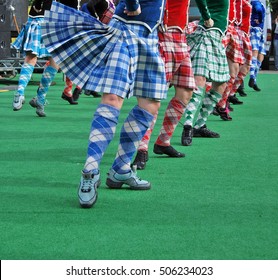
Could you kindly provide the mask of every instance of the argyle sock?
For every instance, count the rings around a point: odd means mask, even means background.
[[[66,78],[66,82],[65,80],[66,85],[63,92],[66,96],[71,97],[72,95],[72,90],[73,84],[71,80],[67,77]]]
[[[194,120],[197,112],[201,103],[203,96],[204,91],[204,87],[199,87],[199,85],[195,91],[194,89],[191,99],[187,105],[184,113],[185,117],[185,120],[184,125],[188,125],[193,126]]]
[[[243,82],[246,75],[247,74],[242,73],[244,72],[239,72],[236,78],[231,91],[231,95],[234,95],[237,91],[240,86],[240,84],[241,86]]]
[[[211,114],[216,104],[218,103],[222,96],[221,94],[213,90],[209,91],[211,92],[205,94],[201,108],[196,122],[194,126],[195,128],[199,128],[205,125],[209,115]]]
[[[156,144],[163,146],[169,146],[171,138],[175,130],[177,125],[185,111],[186,105],[178,99],[174,97],[173,97],[169,103],[167,108],[165,112],[163,123],[158,137],[156,141]]]
[[[262,64],[258,59],[257,61],[257,65],[255,71],[255,81],[256,81],[258,73],[261,67],[261,63]]]
[[[228,82],[227,83],[225,90],[220,100],[217,104],[219,107],[224,108],[226,107],[226,104],[229,96],[233,87],[233,85],[235,81],[235,77],[231,76]]]
[[[37,93],[37,99],[40,104],[45,104],[45,98],[48,90],[57,72],[57,69],[51,66],[47,66],[44,70]]]
[[[256,75],[257,63],[257,59],[256,57],[252,57],[251,65],[250,70],[250,78],[255,79]]]
[[[30,64],[25,62],[22,66],[20,72],[20,77],[19,77],[17,93],[21,95],[24,95],[25,88],[26,88],[32,76],[32,74],[34,70],[34,66]]]
[[[131,161],[134,155],[138,148],[139,144],[146,132],[149,127],[150,127],[153,120],[153,115],[147,111],[143,109],[136,105],[130,112],[123,125],[121,130],[120,137],[120,141],[115,159],[112,168],[116,173],[124,174],[130,172],[130,167]]]
[[[98,174],[99,165],[104,154],[109,144],[113,138],[115,134],[117,124],[120,112],[117,108],[106,104],[99,104],[97,109],[94,115],[91,126],[91,130],[89,138],[86,163],[85,163],[83,171],[87,172],[92,170],[94,174]]]
[[[140,142],[138,147],[138,151],[148,151],[149,142],[151,137],[151,135],[153,131],[155,124],[157,120],[158,113],[153,116],[153,120],[150,126],[147,130],[145,134]]]

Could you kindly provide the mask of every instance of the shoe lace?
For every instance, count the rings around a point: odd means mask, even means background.
[[[14,102],[17,103],[18,103],[20,99],[20,95],[18,94],[17,93],[14,97]]]
[[[82,180],[81,191],[84,192],[90,192],[92,188],[92,179],[84,179]]]
[[[137,174],[137,166],[135,165],[134,164],[131,168],[131,174],[132,172],[131,177],[132,177],[136,180],[134,181],[142,181],[142,180]]]
[[[147,160],[147,152],[145,151],[138,151],[137,156],[136,154],[135,162],[146,162]]]

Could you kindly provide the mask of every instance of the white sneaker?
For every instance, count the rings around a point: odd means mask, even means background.
[[[95,175],[91,172],[86,172],[86,173],[82,171],[82,174],[78,190],[78,194],[80,206],[83,208],[90,208],[96,203],[97,197],[97,189],[100,185],[100,173],[99,173]]]
[[[13,110],[16,111],[20,110],[25,102],[25,98],[24,95],[21,95],[17,93],[14,95],[13,104]]]
[[[130,189],[135,190],[147,190],[151,188],[151,185],[149,181],[143,180],[137,176],[136,170],[137,169],[133,166],[131,171],[129,173],[125,174],[121,174],[117,173],[111,168],[109,171],[106,183],[107,186],[112,189],[120,189],[124,184],[129,186]]]

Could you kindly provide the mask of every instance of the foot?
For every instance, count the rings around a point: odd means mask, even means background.
[[[148,162],[148,151],[140,150],[139,151],[138,149],[137,154],[132,164],[134,167],[136,164],[137,168],[137,169],[141,170],[145,169],[146,165],[147,160]]]
[[[69,102],[69,104],[73,105],[77,105],[78,103],[79,102],[74,101],[72,96],[67,96],[63,91],[61,98]]]
[[[254,78],[250,78],[248,84],[249,87],[253,88],[255,83],[255,82]]]
[[[40,117],[46,117],[46,115],[44,111],[44,108],[45,104],[43,104],[39,103],[36,97],[33,98],[33,99],[29,101],[29,104],[34,108],[36,108],[36,114]]]
[[[76,88],[75,88],[73,92],[73,93],[72,97],[74,101],[77,101],[82,93],[82,89]]]
[[[137,175],[135,166],[134,168],[133,166],[129,173],[125,174],[121,174],[117,173],[111,168],[109,171],[106,183],[107,186],[112,189],[121,189],[124,184],[129,186],[131,190],[147,190],[151,188],[151,186],[150,182],[140,179]]]
[[[241,97],[246,97],[247,95],[244,90],[243,88],[238,88],[237,91]]]
[[[25,98],[24,95],[21,95],[17,93],[14,95],[13,104],[13,110],[16,111],[20,110],[25,102]]]
[[[230,112],[233,112],[235,110],[231,107],[230,102],[227,101],[226,104],[226,106]]]
[[[204,126],[203,126],[199,128],[193,128],[193,137],[197,137],[212,138],[219,138],[220,136],[219,134],[208,129],[207,128],[205,124]]]
[[[230,97],[229,95],[228,101],[231,103],[235,105],[239,105],[243,104],[243,102],[239,100],[236,96],[237,95],[231,95]]]
[[[84,93],[84,94],[88,96],[92,95],[94,98],[98,98],[102,96],[98,93],[94,91],[89,90],[85,90]]]
[[[153,152],[156,154],[165,154],[169,156],[170,157],[174,157],[178,158],[185,157],[185,154],[180,152],[179,152],[172,147],[171,145],[169,146],[163,146],[156,144],[154,144],[154,147]]]
[[[226,108],[222,108],[218,106],[216,106],[215,109],[218,113],[218,114],[222,120],[227,121],[231,121],[232,119],[233,118],[229,115],[229,111],[227,107]]]
[[[261,91],[261,90],[256,83],[255,83],[253,87],[254,90],[257,91]]]
[[[91,172],[83,172],[82,170],[82,174],[78,190],[78,193],[79,203],[82,208],[90,208],[96,203],[97,197],[97,189],[100,185],[100,172],[96,175],[95,175]]]
[[[184,126],[181,138],[181,144],[184,146],[188,146],[192,145],[193,132],[193,128],[189,125],[184,125]]]

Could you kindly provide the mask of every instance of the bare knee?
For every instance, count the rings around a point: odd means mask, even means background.
[[[123,98],[118,96],[114,94],[103,93],[101,102],[102,104],[106,104],[114,107],[118,109],[121,109],[124,99]]]

